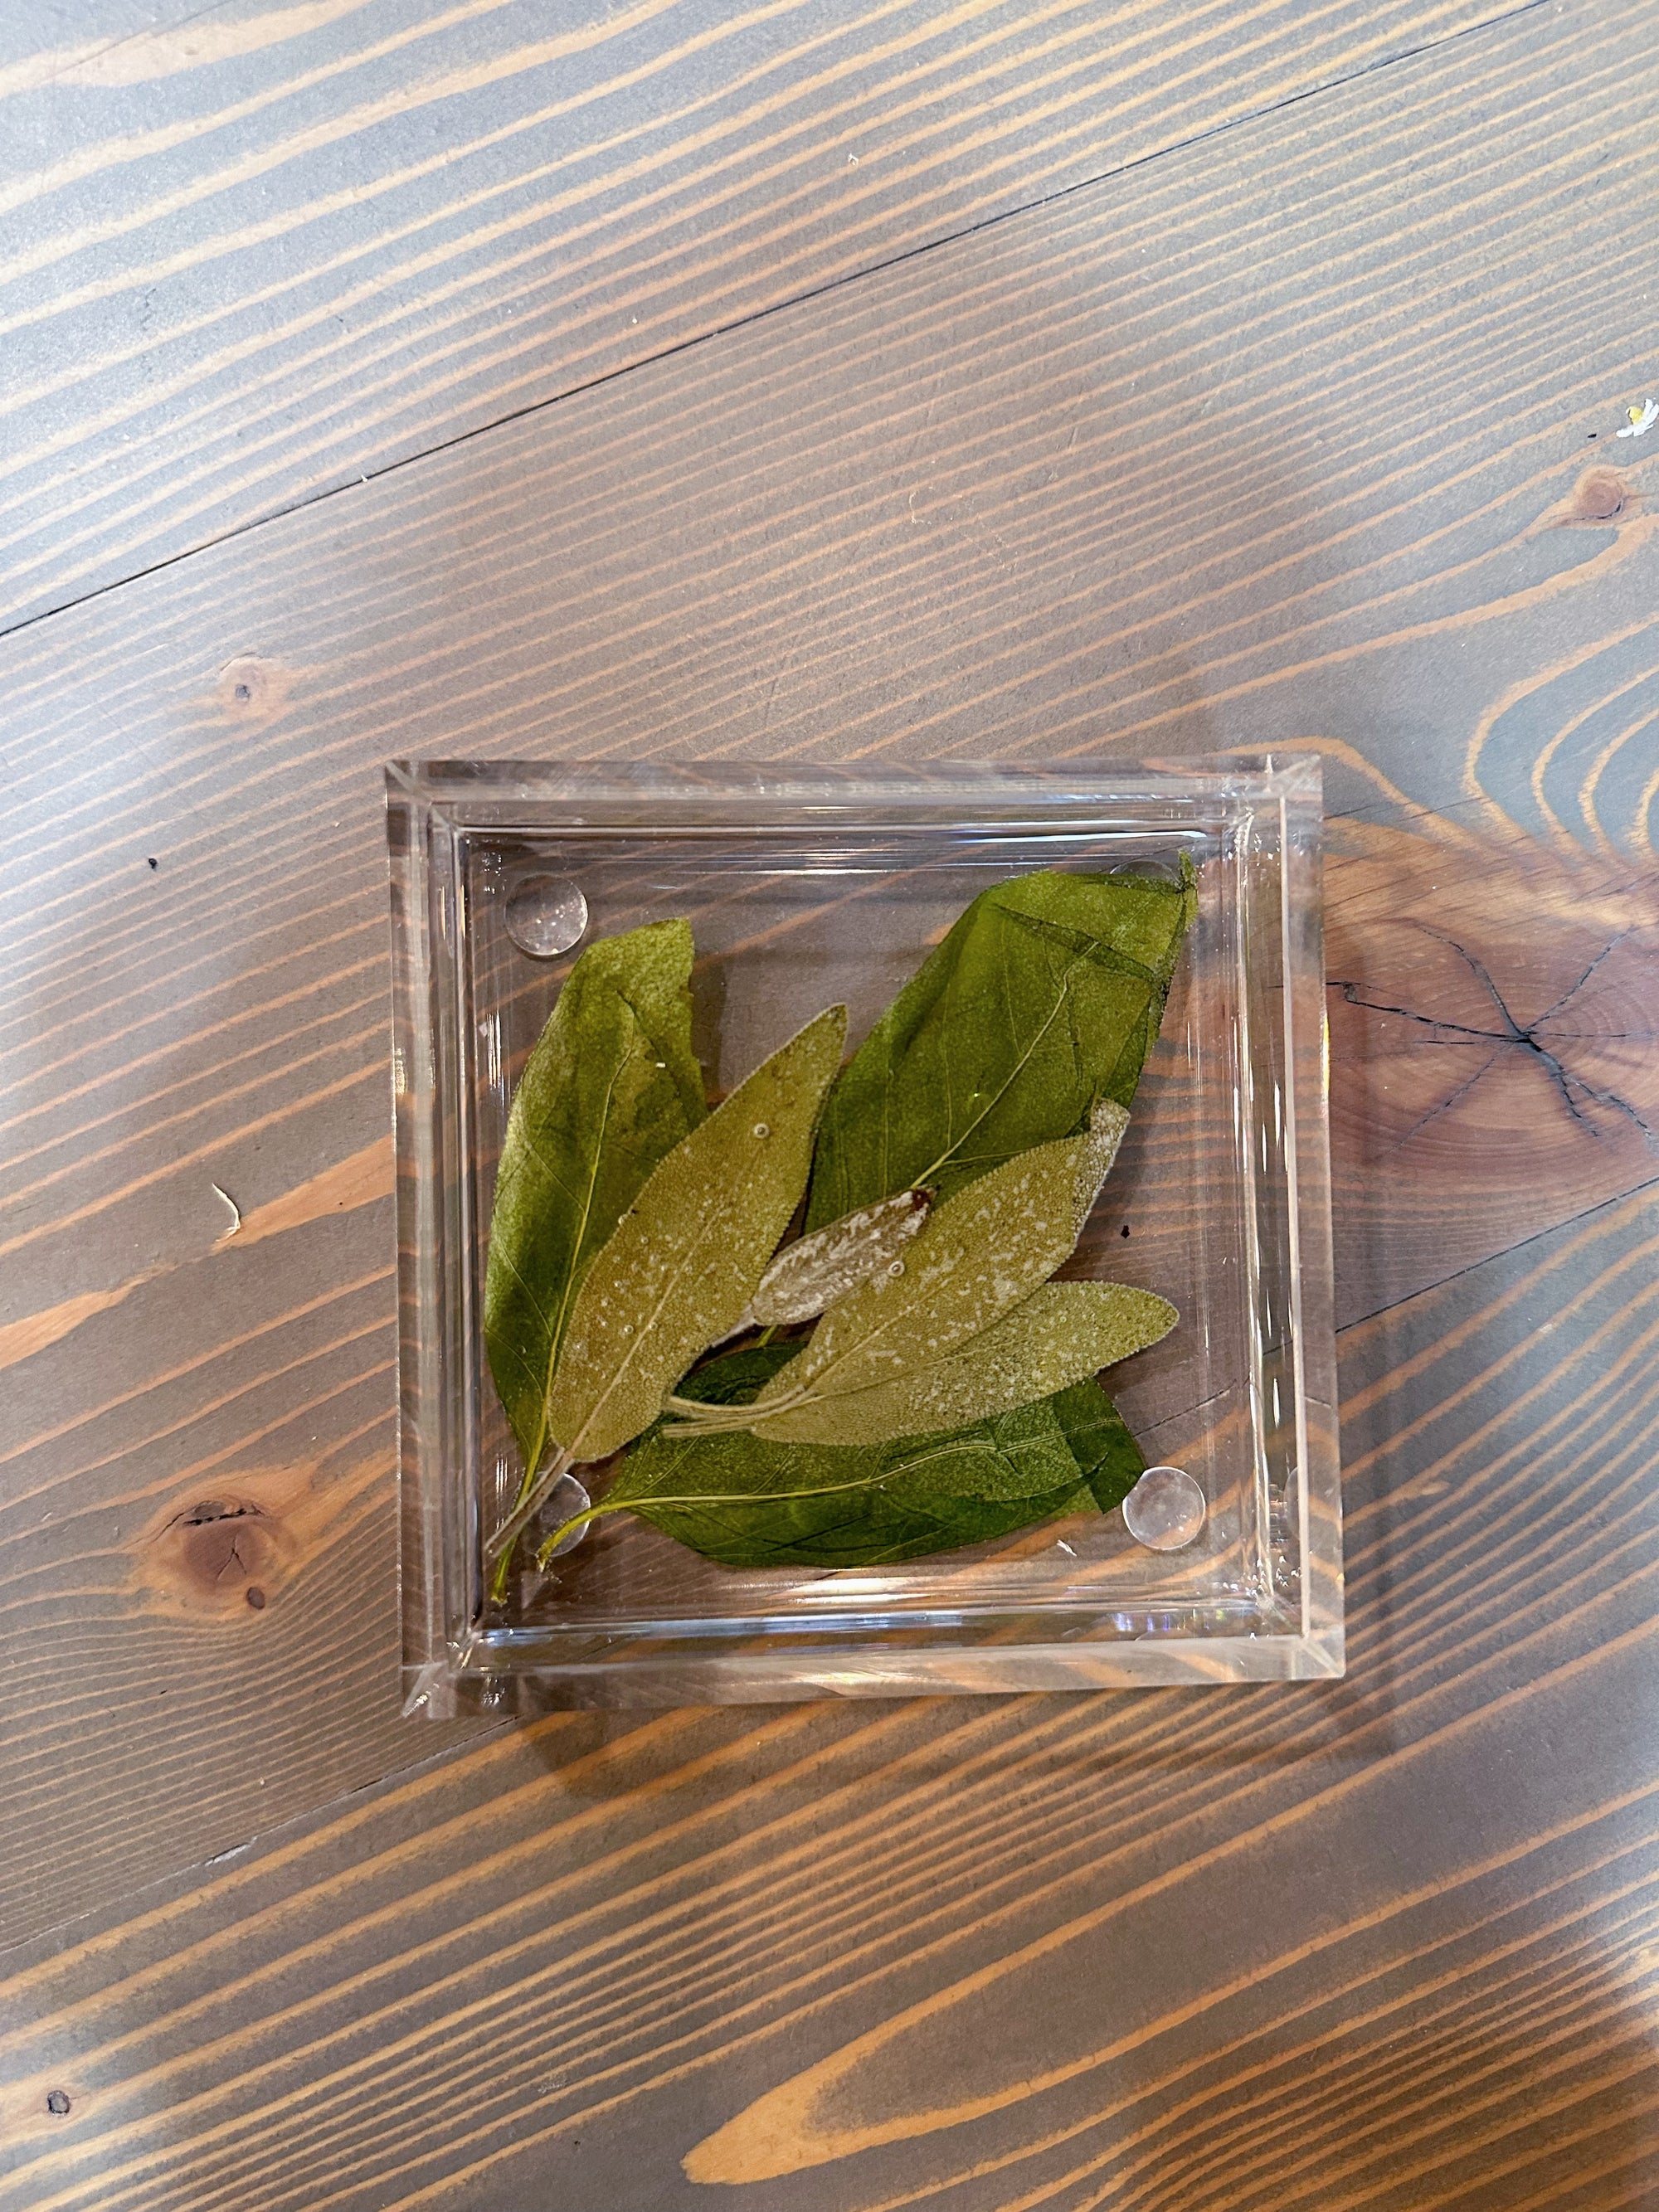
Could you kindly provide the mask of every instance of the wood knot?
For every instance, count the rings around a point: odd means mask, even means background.
[[[222,712],[234,722],[264,723],[277,716],[286,705],[294,684],[294,672],[276,662],[248,653],[232,659],[221,670],[216,688],[216,701]]]
[[[1595,467],[1583,473],[1571,495],[1551,511],[1546,520],[1554,526],[1603,526],[1620,521],[1633,507],[1637,496],[1631,486],[1615,471],[1604,467]]]
[[[272,1586],[281,1581],[289,1547],[281,1521],[263,1505],[246,1498],[215,1497],[201,1499],[174,1513],[157,1533],[153,1561],[179,1595],[218,1607],[234,1605],[258,1612],[266,1607]]]
[[[384,1452],[348,1462],[243,1467],[222,1479],[227,1486],[176,1491],[134,1536],[130,1570],[132,1591],[148,1610],[185,1621],[253,1624],[254,1618],[283,1612],[299,1576],[371,1510],[390,1513],[393,1472]]]
[[[182,1565],[191,1581],[204,1594],[243,1593],[271,1564],[272,1542],[262,1524],[266,1517],[258,1506],[210,1500],[187,1510],[180,1518]]]

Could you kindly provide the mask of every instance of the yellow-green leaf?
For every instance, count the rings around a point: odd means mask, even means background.
[[[1104,1455],[1089,1411],[1056,1400],[959,1432],[869,1449],[774,1443],[740,1431],[686,1435],[660,1423],[635,1444],[605,1496],[572,1524],[627,1510],[706,1556],[733,1566],[868,1567],[989,1540],[1054,1514],[1093,1512],[1092,1479],[1071,1443],[1073,1428],[1085,1438],[1090,1468]],[[776,1344],[722,1355],[685,1381],[686,1401],[741,1404],[794,1355],[795,1346]]]
[[[549,1395],[550,1432],[575,1461],[603,1458],[641,1431],[659,1412],[665,1394],[698,1352],[728,1333],[741,1318],[804,1190],[823,1097],[839,1066],[845,1036],[846,1010],[836,1006],[817,1018],[744,1081],[659,1165],[584,1276]]]
[[[1109,1283],[1046,1284],[981,1332],[937,1353],[914,1351],[902,1371],[854,1389],[807,1394],[793,1404],[787,1395],[788,1370],[778,1381],[780,1411],[767,1419],[764,1401],[756,1405],[755,1433],[780,1441],[871,1444],[984,1420],[1066,1389],[1162,1339],[1178,1319],[1174,1306],[1149,1292]]]
[[[1088,1182],[1103,1146],[1093,1132],[1035,1148],[976,1181],[935,1211],[907,1255],[860,1285],[826,1313],[802,1354],[759,1395],[753,1410],[774,1434],[807,1434],[776,1425],[786,1409],[810,1401],[812,1410],[799,1415],[820,1441],[855,1441],[837,1431],[834,1409],[864,1392],[927,1369],[1032,1293],[1071,1253],[1094,1193]]]

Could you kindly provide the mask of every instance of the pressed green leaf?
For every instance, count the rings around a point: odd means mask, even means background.
[[[876,1431],[838,1427],[842,1413],[871,1393],[903,1385],[913,1389],[958,1345],[981,1332],[1036,1291],[1069,1255],[1092,1195],[1086,1181],[1102,1146],[1093,1133],[1034,1148],[988,1174],[935,1209],[906,1256],[860,1285],[827,1312],[798,1359],[760,1393],[754,1412],[773,1436],[825,1442],[878,1441]],[[889,1436],[948,1425],[948,1414],[878,1432]],[[1024,1399],[1038,1396],[1058,1382],[1024,1392]],[[1004,1397],[996,1412],[1021,1401]]]
[[[966,911],[867,1038],[833,1090],[820,1134],[808,1207],[809,1224],[917,1176],[941,1189],[994,1165],[998,1146],[1054,1139],[1080,1127],[1092,1100],[1131,1104],[1145,1056],[1158,1036],[1170,979],[1195,909],[1194,872],[1183,858],[1178,884],[1123,872],[1101,876],[1033,875],[987,891]],[[1104,1393],[1088,1381],[1055,1396],[1055,1413],[1078,1428],[1079,1455],[1103,1509],[1114,1504],[1140,1472],[1141,1457]],[[1109,1133],[1110,1105],[1095,1106],[1093,1130]],[[982,1071],[975,1057],[991,1041]]]
[[[704,1117],[702,1075],[691,1047],[689,985],[693,949],[689,924],[674,919],[593,943],[577,959],[528,1061],[512,1103],[497,1180],[488,1251],[483,1331],[493,1375],[523,1459],[526,1481],[534,1476],[547,1445],[546,1396],[582,1273],[659,1164]]]
[[[1073,1243],[1081,1237],[1103,1184],[1115,1161],[1131,1119],[1127,1109],[1114,1100],[1102,1099],[1092,1108],[1081,1154],[1074,1200]]]
[[[906,1502],[957,1498],[1007,1500],[1076,1489],[1083,1474],[1063,1425],[1048,1402],[1023,1405],[986,1421],[943,1432],[891,1439],[878,1446],[842,1447],[874,1451],[888,1466],[888,1494]]]
[[[898,1256],[925,1224],[929,1202],[924,1192],[905,1191],[858,1211],[784,1247],[767,1268],[750,1306],[751,1320],[764,1326],[787,1325],[811,1318]]]
[[[798,1355],[801,1347],[798,1341],[754,1345],[720,1352],[679,1383],[678,1395],[686,1401],[718,1406],[747,1404],[769,1380]]]
[[[1178,1318],[1175,1308],[1153,1294],[1128,1286],[1093,1283],[1045,1284],[981,1332],[951,1345],[911,1340],[903,1365],[884,1379],[867,1364],[842,1363],[829,1372],[828,1384],[802,1378],[803,1388],[791,1394],[792,1376],[778,1379],[754,1407],[756,1433],[781,1439],[869,1443],[985,1419],[1067,1388],[1163,1338]]]
[[[771,1443],[744,1431],[675,1437],[661,1424],[634,1447],[598,1510],[605,1513],[626,1508],[704,1555],[732,1566],[870,1567],[992,1539],[1059,1512],[1093,1511],[1093,1503],[1060,1422],[1041,1407],[945,1438],[925,1437],[868,1449]],[[796,1353],[792,1346],[773,1346],[721,1355],[681,1385],[685,1399],[723,1406],[744,1402]]]
[[[1089,1378],[1057,1393],[1043,1402],[1058,1421],[1095,1503],[1103,1513],[1121,1504],[1145,1471],[1146,1462],[1128,1428],[1098,1382]]]
[[[937,1497],[907,1505],[867,1487],[848,1494],[830,1487],[758,1498],[746,1486],[740,1493],[678,1503],[666,1498],[646,1501],[634,1510],[665,1534],[724,1565],[744,1568],[792,1566],[866,1570],[992,1540],[1054,1515],[1094,1509],[1087,1487],[1073,1484],[1047,1497],[994,1500],[975,1497]],[[700,1441],[696,1451],[753,1452],[769,1449],[741,1431]]]
[[[1192,869],[1185,861],[1179,883],[1127,872],[1087,875],[1040,872],[990,888],[967,909],[866,1039],[833,1089],[819,1136],[806,1216],[809,1231],[904,1188],[931,1188],[942,1200],[1025,1149],[1079,1131],[1097,1099],[1131,1104],[1144,1055],[1155,1038],[1182,939],[1196,906]]]
[[[649,1425],[666,1391],[699,1352],[732,1330],[742,1316],[802,1194],[822,1100],[839,1064],[845,1033],[845,1009],[836,1006],[816,1018],[744,1082],[659,1164],[582,1279],[549,1395],[550,1432],[575,1461],[605,1457]]]

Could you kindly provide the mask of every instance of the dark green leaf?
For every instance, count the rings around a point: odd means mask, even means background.
[[[945,1438],[925,1437],[872,1448],[772,1444],[741,1431],[704,1436],[673,1435],[661,1424],[634,1448],[600,1505],[605,1512],[625,1507],[699,1553],[731,1566],[870,1567],[993,1539],[1058,1512],[1094,1510],[1060,1422],[1047,1407],[1038,1406]],[[683,1399],[720,1405],[744,1403],[794,1356],[798,1347],[775,1345],[722,1355],[681,1384]]]
[[[996,1143],[1033,1144],[1077,1130],[1094,1096],[1131,1105],[1143,1061],[1158,1035],[1170,979],[1196,908],[1194,870],[1183,857],[1178,885],[1122,872],[1103,876],[1034,875],[984,893],[963,915],[872,1031],[832,1091],[819,1140],[807,1216],[810,1223],[886,1193],[915,1174],[918,1160],[951,1154],[937,1183],[994,1166]],[[1132,1486],[1144,1464],[1132,1437],[1097,1383],[1083,1381],[1051,1399],[1103,1510],[1109,1510]],[[998,1043],[982,1082],[976,1069],[953,1091],[945,1081],[957,1064],[955,1015],[964,1007]],[[1093,951],[1103,971],[1071,966],[1071,956]],[[1003,1085],[988,1113],[982,1093],[996,1093],[999,1068]]]
[[[512,1105],[497,1181],[488,1253],[483,1328],[492,1374],[523,1457],[526,1480],[533,1477],[547,1447],[546,1395],[581,1276],[658,1164],[704,1117],[702,1072],[691,1048],[689,990],[693,945],[688,923],[676,919],[590,945],[576,961],[526,1067]]]
[[[807,1214],[809,1231],[908,1187],[931,1188],[941,1199],[1024,1150],[1080,1131],[1098,1098],[1131,1103],[1143,1058],[1156,1036],[1170,978],[1195,902],[1189,863],[1178,884],[1127,872],[1091,876],[1039,872],[991,888],[968,908],[866,1038],[831,1092],[819,1137]]]
[[[1139,1448],[1104,1390],[1091,1379],[1057,1393],[1047,1401],[1065,1435],[1077,1464],[1101,1512],[1109,1512],[1121,1503],[1138,1480],[1146,1464]]]
[[[871,1448],[885,1462],[889,1494],[907,1503],[965,1497],[1001,1501],[1075,1491],[1082,1474],[1058,1418],[1046,1401],[1037,1401],[987,1420],[945,1433],[908,1437]]]
[[[846,1010],[836,1006],[817,1018],[746,1079],[660,1163],[581,1279],[549,1394],[548,1424],[552,1437],[576,1462],[604,1458],[643,1431],[659,1411],[665,1394],[698,1352],[731,1332],[741,1317],[802,1195],[823,1096],[841,1061]]]
[[[799,1342],[787,1341],[754,1345],[718,1354],[679,1383],[677,1395],[694,1402],[723,1406],[748,1403],[801,1349]]]

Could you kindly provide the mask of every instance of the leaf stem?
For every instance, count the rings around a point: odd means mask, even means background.
[[[507,1520],[483,1544],[484,1564],[495,1566],[490,1583],[490,1595],[498,1599],[504,1594],[513,1548],[519,1536],[572,1463],[572,1455],[565,1449],[556,1450],[535,1480],[521,1486],[519,1498]]]
[[[700,1429],[704,1427],[715,1428],[726,1425],[734,1413],[747,1414],[747,1407],[690,1400],[671,1394],[663,1400],[664,1411],[678,1414],[689,1424]]]
[[[489,1595],[494,1601],[501,1602],[505,1597],[510,1566],[510,1553],[504,1553],[495,1560],[490,1577]],[[521,1478],[512,1510],[516,1513],[530,1497],[534,1485],[534,1476],[527,1468]],[[544,1445],[545,1428],[544,1420],[540,1441]],[[489,1561],[489,1553],[486,1547],[485,1558]]]
[[[660,1433],[670,1437],[719,1434],[752,1428],[756,1422],[793,1407],[813,1394],[805,1387],[774,1399],[742,1405],[717,1406],[671,1395],[665,1400],[665,1410],[683,1417],[678,1424],[665,1427]]]
[[[560,1525],[546,1537],[538,1547],[535,1555],[538,1565],[544,1570],[550,1565],[552,1553],[571,1531],[605,1514],[629,1510],[626,1501],[612,1504],[602,1503],[590,1505]]]

